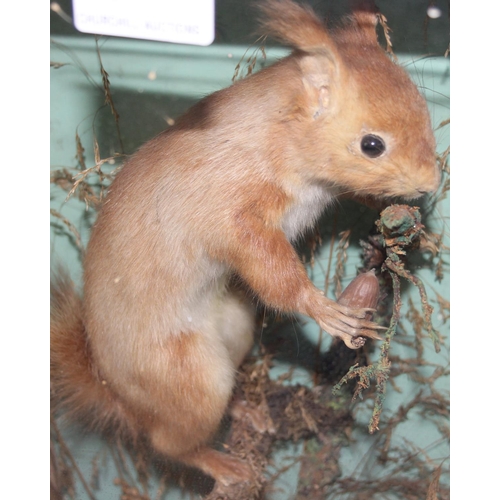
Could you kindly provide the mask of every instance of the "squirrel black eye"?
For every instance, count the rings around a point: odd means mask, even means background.
[[[364,154],[370,158],[376,158],[380,156],[385,152],[386,148],[385,142],[378,136],[371,134],[369,134],[362,137],[361,142],[361,149]]]

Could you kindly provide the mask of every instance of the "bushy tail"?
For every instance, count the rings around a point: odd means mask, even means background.
[[[131,422],[123,407],[116,399],[111,391],[99,378],[98,372],[92,362],[92,356],[87,340],[83,319],[82,302],[71,281],[63,272],[51,281],[51,337],[50,341],[51,385],[51,410],[53,415],[81,422],[96,430],[103,430],[113,426],[114,430],[128,431],[127,435],[131,437]]]

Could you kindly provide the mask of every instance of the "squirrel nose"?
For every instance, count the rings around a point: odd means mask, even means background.
[[[439,187],[441,180],[441,172],[437,164],[436,165],[433,178],[429,179],[419,185],[416,189],[421,195],[428,193],[432,193],[436,192]]]

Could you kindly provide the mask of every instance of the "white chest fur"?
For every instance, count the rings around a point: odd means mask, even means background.
[[[298,237],[315,222],[328,204],[333,198],[332,192],[319,185],[310,185],[295,192],[295,201],[289,208],[285,214],[282,221],[282,228],[289,241],[292,241]]]

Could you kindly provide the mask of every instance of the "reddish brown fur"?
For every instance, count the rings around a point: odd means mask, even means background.
[[[426,104],[406,74],[388,58],[376,43],[374,14],[365,8],[331,36],[312,12],[285,0],[264,3],[265,30],[294,47],[292,55],[264,70],[202,100],[180,119],[177,125],[148,142],[128,161],[113,183],[93,229],[85,260],[83,306],[67,283],[55,284],[52,308],[52,391],[57,410],[60,406],[90,422],[113,424],[147,436],[157,452],[200,468],[224,483],[249,478],[248,467],[208,447],[229,401],[236,369],[252,344],[253,316],[250,303],[227,284],[233,272],[240,276],[262,302],[280,311],[306,313],[333,336],[341,331],[344,339],[377,329],[377,325],[363,319],[366,310],[352,310],[325,297],[311,283],[290,242],[313,224],[327,204],[338,195],[415,198],[438,187],[439,177],[434,155],[435,146]],[[388,148],[379,158],[369,158],[360,148],[361,136],[371,133],[381,136]]]
[[[122,406],[110,391],[105,382],[100,378],[97,368],[93,362],[82,318],[82,303],[72,284],[62,272],[51,282],[51,396],[54,401],[54,411],[62,406],[66,409],[64,416],[68,419],[83,419],[97,430],[112,429],[121,433],[128,438],[136,438],[134,417],[126,414]]]

